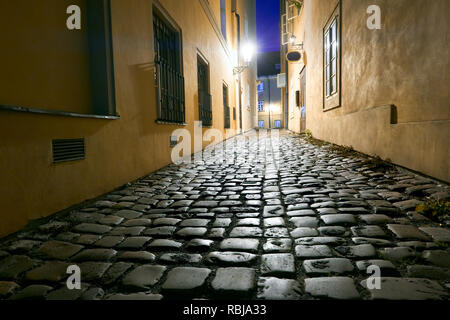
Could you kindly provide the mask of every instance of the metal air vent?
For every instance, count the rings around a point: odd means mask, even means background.
[[[78,139],[66,139],[54,140],[52,141],[53,159],[53,163],[57,163],[69,161],[80,160],[85,159],[85,143],[83,138]]]

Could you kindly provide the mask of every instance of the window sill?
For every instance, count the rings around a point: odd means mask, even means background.
[[[182,123],[174,122],[159,120],[155,120],[156,125],[157,124],[164,125],[172,125],[181,126],[185,126],[188,124],[184,122]]]
[[[338,106],[328,107],[329,108],[324,108],[323,111],[324,112],[330,111],[338,108],[342,106],[339,105]]]
[[[55,116],[73,117],[80,118],[104,119],[105,120],[115,120],[120,119],[120,115],[103,115],[87,114],[83,114],[68,112],[52,110],[46,110],[42,109],[25,107],[11,106],[0,105],[0,110],[7,111],[27,113],[46,115]]]

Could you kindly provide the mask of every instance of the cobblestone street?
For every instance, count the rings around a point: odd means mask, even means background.
[[[253,130],[246,135],[245,145],[237,144],[226,153],[227,162],[216,162],[224,154],[215,152],[200,163],[171,165],[86,204],[75,210],[56,215],[44,223],[20,232],[3,240],[0,246],[0,299],[90,300],[95,299],[245,299],[448,299],[450,291],[450,231],[447,222],[441,225],[414,211],[416,206],[427,196],[437,199],[449,198],[448,186],[405,170],[392,168],[385,172],[371,167],[365,156],[355,153],[344,154],[331,150],[330,145],[316,146],[298,135],[282,131],[277,139],[270,135],[258,140]],[[66,285],[67,267],[74,264],[81,268],[81,290],[69,290]],[[379,266],[382,276],[380,289],[368,289],[365,281],[371,274],[366,271],[369,265]],[[275,150],[279,139],[279,153]]]

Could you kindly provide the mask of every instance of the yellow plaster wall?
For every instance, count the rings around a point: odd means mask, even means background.
[[[315,137],[338,144],[352,146],[358,151],[391,159],[395,163],[446,181],[450,180],[450,156],[448,147],[450,139],[450,96],[449,92],[450,46],[449,38],[450,22],[447,14],[450,10],[450,1],[440,0],[431,2],[418,0],[342,0],[342,60],[341,107],[323,112],[323,27],[337,4],[337,0],[305,0],[304,7],[305,48],[307,55],[307,86],[306,90],[307,126]],[[366,12],[367,7],[373,4],[380,6],[382,18],[382,30],[369,30],[366,26],[366,21],[369,16]],[[396,106],[399,124],[390,124],[390,115],[383,106],[392,104]],[[301,34],[298,25],[295,32]]]
[[[117,113],[122,117],[118,120],[90,119],[23,113],[0,110],[0,201],[2,205],[0,212],[0,237],[22,228],[30,220],[46,216],[87,199],[93,198],[169,164],[171,151],[169,138],[174,129],[187,128],[193,138],[193,122],[198,119],[197,92],[197,49],[201,52],[210,63],[210,79],[213,113],[213,127],[223,131],[222,82],[229,84],[229,102],[231,108],[235,106],[235,78],[232,72],[232,60],[228,57],[199,1],[164,0],[159,3],[183,31],[183,60],[186,102],[186,126],[156,124],[157,113],[155,103],[153,49],[152,0],[111,0],[111,12]],[[76,138],[84,137],[86,141],[86,160],[53,165],[51,157],[51,139]],[[231,31],[228,38],[231,45],[234,41]],[[238,119],[230,123],[235,129]],[[3,97],[8,95],[0,87]],[[81,81],[72,80],[82,87]],[[0,59],[5,54],[0,50]],[[255,81],[252,90],[257,90]],[[63,19],[61,28],[66,27]],[[30,91],[30,98],[35,98]],[[249,70],[250,75],[255,70]],[[45,53],[40,58],[44,59]]]

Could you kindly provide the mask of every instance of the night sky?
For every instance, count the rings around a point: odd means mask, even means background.
[[[280,17],[280,0],[256,0],[256,9],[257,31],[257,38],[258,52],[260,53],[280,50],[280,31],[279,27]]]

